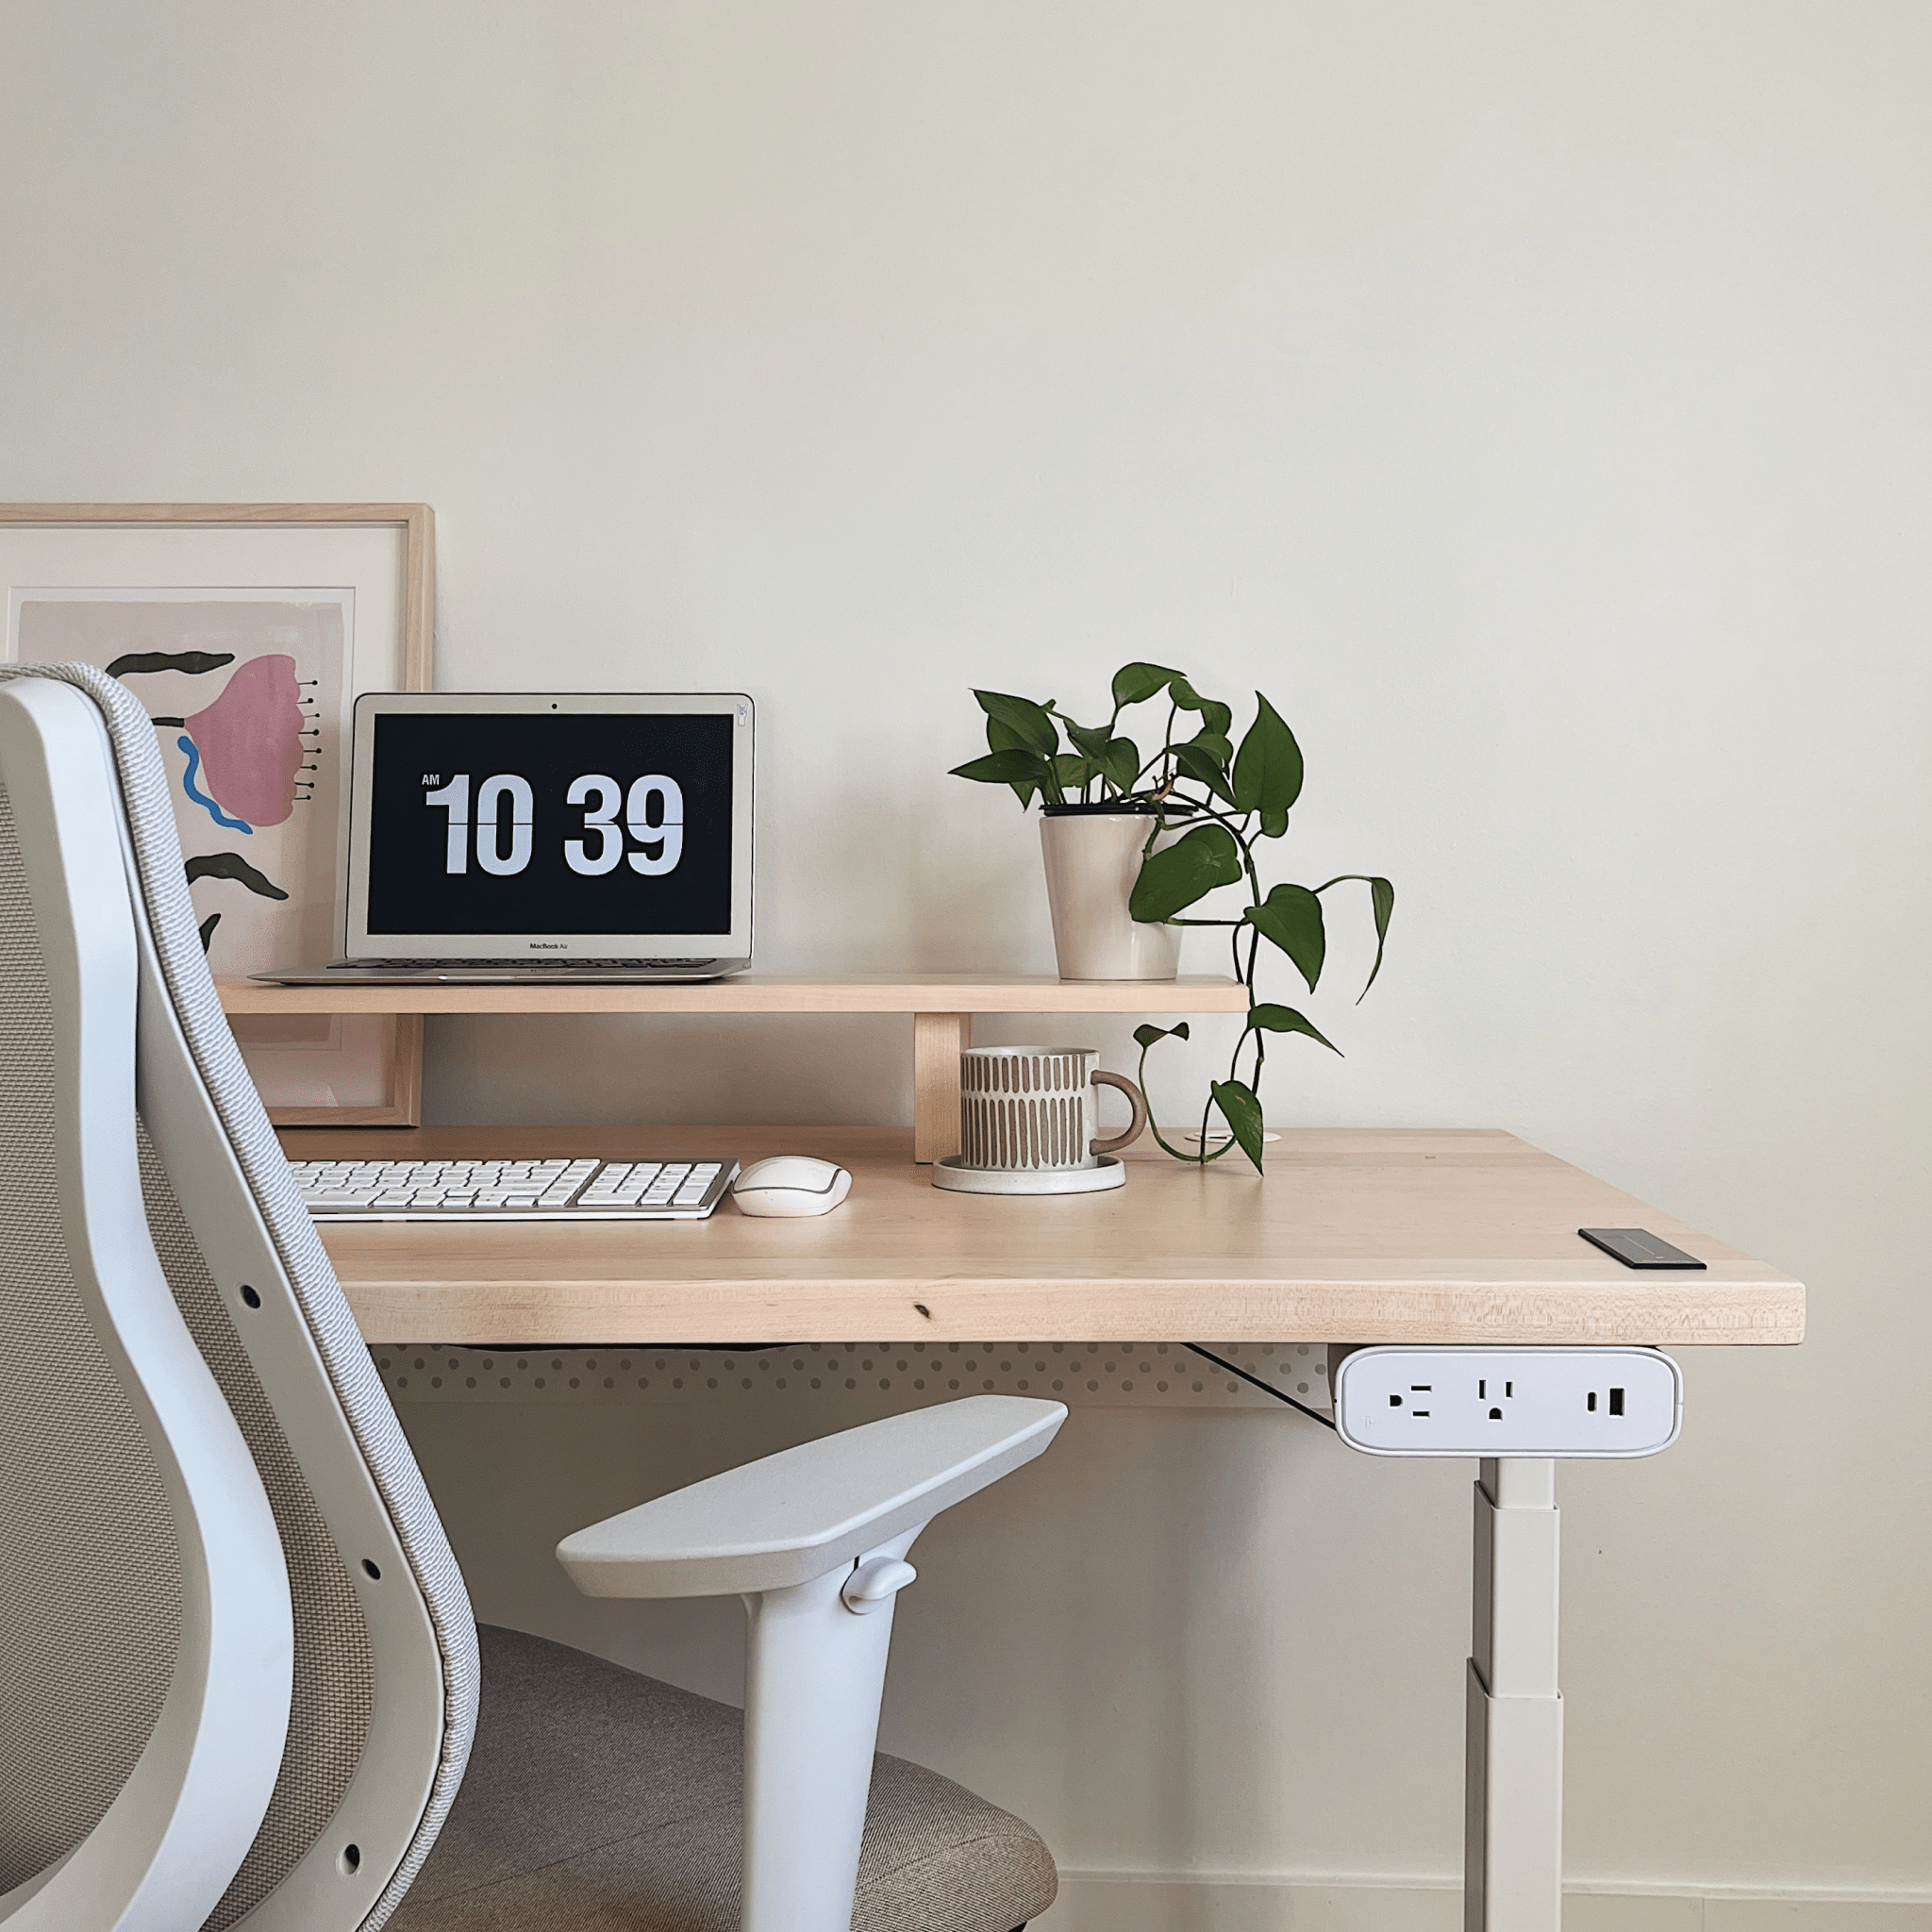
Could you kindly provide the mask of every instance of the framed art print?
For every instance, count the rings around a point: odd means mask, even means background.
[[[218,980],[331,958],[343,948],[351,704],[364,691],[429,689],[433,522],[422,505],[0,505],[0,589],[6,593],[4,658],[23,662],[90,662],[118,679],[149,711],[169,777],[192,898],[209,966]],[[238,1017],[231,1024],[273,1122],[285,1125],[416,1124],[420,1119],[422,1020],[408,1016]]]

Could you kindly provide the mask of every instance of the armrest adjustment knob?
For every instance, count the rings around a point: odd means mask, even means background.
[[[875,1558],[859,1562],[841,1589],[841,1597],[846,1607],[857,1615],[870,1614],[890,1604],[899,1591],[916,1580],[917,1571],[909,1563],[894,1558]]]

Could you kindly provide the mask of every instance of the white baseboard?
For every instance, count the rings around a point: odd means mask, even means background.
[[[1301,1877],[1268,1880],[1225,1876],[1062,1872],[1059,1900],[1035,1924],[1039,1932],[1462,1932],[1460,1885],[1451,1879],[1368,1880]],[[1564,1932],[1932,1932],[1932,1894],[1846,1890],[1771,1891],[1592,1884],[1565,1890]]]

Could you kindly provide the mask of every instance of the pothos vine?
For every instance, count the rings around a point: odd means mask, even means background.
[[[1292,732],[1265,694],[1256,693],[1256,713],[1236,748],[1231,707],[1197,692],[1182,672],[1136,661],[1112,677],[1112,709],[1105,725],[1084,726],[1049,701],[975,691],[985,719],[989,753],[954,769],[955,776],[1012,787],[1022,803],[1128,807],[1144,811],[1150,824],[1128,908],[1135,921],[1227,929],[1234,974],[1248,992],[1246,1022],[1222,1079],[1210,1081],[1195,1150],[1178,1148],[1150,1121],[1158,1144],[1172,1157],[1205,1165],[1239,1145],[1258,1172],[1262,1168],[1265,1124],[1260,1088],[1271,1036],[1300,1034],[1341,1052],[1304,1014],[1291,1007],[1257,997],[1257,974],[1264,942],[1288,958],[1312,993],[1321,979],[1327,946],[1323,895],[1353,882],[1367,886],[1377,945],[1362,998],[1380,972],[1394,903],[1394,886],[1382,875],[1341,874],[1314,888],[1277,882],[1264,894],[1257,859],[1261,841],[1284,838],[1304,783],[1304,758]],[[1168,708],[1161,743],[1148,755],[1119,728],[1124,711],[1164,698]],[[1190,1040],[1184,1022],[1169,1029],[1144,1024],[1135,1031],[1143,1091],[1148,1052],[1164,1039]],[[1244,886],[1247,901],[1234,916],[1189,912],[1217,890]],[[1226,1124],[1227,1136],[1209,1136],[1216,1110]],[[1176,737],[1184,717],[1194,729]]]

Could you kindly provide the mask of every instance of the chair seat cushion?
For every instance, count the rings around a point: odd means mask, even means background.
[[[483,1626],[480,1719],[469,1769],[439,1841],[390,1925],[399,1932],[737,1932],[742,1827],[742,1714],[737,1709],[531,1635]],[[874,1760],[853,1932],[1012,1932],[1053,1902],[1058,1875],[1044,1844],[1026,1824],[936,1774],[882,1753]]]

